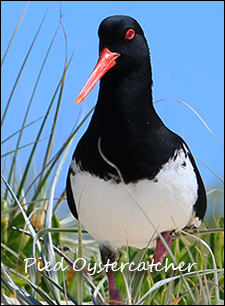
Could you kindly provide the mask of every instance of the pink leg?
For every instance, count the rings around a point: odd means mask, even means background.
[[[110,300],[109,305],[121,305],[122,299],[121,293],[119,291],[116,285],[115,280],[114,273],[111,268],[112,267],[109,267],[107,275],[108,275],[109,290]]]
[[[157,243],[156,248],[155,250],[153,260],[154,258],[154,264],[158,263],[159,261],[161,265],[164,258],[165,257],[168,255],[168,251],[159,236],[157,239]],[[161,233],[161,234],[169,247],[170,249],[172,245],[172,240],[171,235],[167,232],[166,232]]]

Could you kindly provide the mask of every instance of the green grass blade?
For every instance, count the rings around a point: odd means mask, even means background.
[[[56,108],[55,115],[53,120],[53,124],[51,130],[49,141],[48,143],[46,152],[42,168],[44,169],[50,158],[50,154],[52,149],[55,130],[59,113],[59,111],[61,103],[63,90],[65,81],[66,73],[68,65],[67,60],[67,36],[62,23],[62,15],[60,18],[60,23],[62,27],[65,39],[65,45],[66,49],[65,58],[65,63],[64,67],[63,74],[61,81],[60,91],[58,101]],[[45,174],[43,172],[39,180],[42,180],[42,176]]]
[[[78,297],[78,301],[79,305],[82,305],[83,301],[83,285],[82,270],[81,270],[77,272],[78,280],[77,285]],[[81,224],[79,208],[78,209],[78,258],[82,258],[82,233]]]
[[[48,8],[44,16],[36,34],[34,38],[27,54],[20,70],[15,83],[12,90],[6,107],[2,120],[2,126],[9,106],[14,93],[16,87],[18,82],[26,63],[29,56],[39,34],[46,17],[48,10]],[[19,135],[16,146],[16,150],[14,154],[12,162],[10,172],[9,170],[8,182],[10,185],[12,178],[16,162],[17,154],[17,150],[19,147],[23,132],[23,127],[25,126],[27,118],[30,108],[32,102],[32,98],[28,106],[24,119],[22,126],[21,132]],[[8,192],[6,189],[6,198],[7,196]]]
[[[66,148],[68,144],[75,135],[81,126],[87,119],[93,111],[94,110],[94,106],[85,117],[79,125],[75,130],[68,138],[64,143],[57,153],[55,155],[49,162],[46,166],[47,167],[49,167],[48,170],[42,180],[41,180],[35,193],[32,200],[36,200],[37,199],[41,189],[46,182],[52,172],[52,170],[59,159],[61,155]],[[27,191],[28,192],[32,185],[33,185],[37,178],[31,183]]]
[[[1,280],[4,285],[11,293],[15,295],[16,293],[16,296],[21,305],[23,305],[26,303],[29,305],[43,305],[31,295],[24,289],[21,289],[14,281],[6,270],[3,264],[2,263],[1,268],[2,274],[5,276],[1,278]]]
[[[34,142],[29,143],[23,146],[16,148],[18,149],[12,150],[6,153],[1,156],[2,158],[7,156],[8,155],[9,155],[16,152],[16,153],[20,150],[25,148],[29,146],[37,143],[44,140],[45,139],[40,139]]]
[[[18,75],[15,82],[13,87],[8,101],[1,121],[1,126],[2,128],[8,109],[13,96],[15,90],[19,80],[24,68],[27,61],[32,50],[36,40],[38,36],[43,24],[47,14],[48,10],[48,8],[44,16],[37,32],[32,42],[27,54],[23,63],[21,67]]]
[[[18,190],[17,197],[20,198],[22,190],[24,187],[24,186],[28,172],[30,168],[31,163],[34,156],[35,151],[38,143],[38,141],[40,138],[45,125],[49,114],[54,102],[59,89],[60,89],[61,84],[63,79],[63,77],[62,77],[59,82],[54,93],[43,121],[38,133],[37,138],[36,136],[36,141],[30,155],[26,166],[23,175],[22,180],[20,183],[20,185]],[[37,188],[38,191],[40,191],[43,186],[46,182],[46,180],[43,181],[44,180],[39,179],[39,184]],[[31,184],[27,191],[28,192],[36,180],[42,176],[42,171]],[[74,55],[74,53],[73,53],[68,64],[68,68],[71,62]],[[36,196],[34,196],[35,201],[37,199],[37,195],[38,193],[36,191]],[[49,50],[51,46],[53,42],[53,40],[49,48]],[[50,170],[49,174],[49,176],[51,172]],[[49,177],[47,175],[46,179]],[[48,164],[45,166],[48,167]],[[42,169],[45,170],[45,168]],[[50,161],[49,164],[51,163]]]
[[[17,253],[6,245],[5,243],[1,242],[1,248],[3,248],[9,252],[13,255],[19,260],[23,262],[24,262],[24,258]]]
[[[20,188],[19,188],[17,196],[20,197],[21,192],[24,186],[32,160],[34,156],[35,151],[38,143],[35,143],[30,155],[26,166],[25,169],[22,180],[20,184]],[[58,27],[55,33],[48,49],[45,57],[39,74],[32,97],[33,97],[34,94],[38,83],[42,73],[44,67],[46,62],[49,55],[57,34],[58,32],[59,27]],[[54,101],[54,98],[53,98],[50,104],[44,119],[41,127],[37,136],[36,141],[37,142],[39,141],[40,137],[46,122],[50,111]],[[54,96],[55,98],[57,91],[57,88]]]
[[[50,305],[54,305],[54,303],[53,301],[45,291],[35,284],[30,281],[28,277],[26,277],[20,273],[19,273],[11,268],[9,268],[9,271],[13,274],[14,274],[21,279],[27,282],[36,292],[37,293],[43,298],[45,302],[46,302]],[[34,304],[29,304],[32,305],[42,305],[38,300],[33,297],[32,298],[31,300]],[[37,304],[34,303],[35,301]]]
[[[60,163],[55,175],[52,186],[51,187],[50,197],[47,206],[45,221],[44,228],[48,229],[52,227],[53,209],[53,205],[55,189],[65,160],[67,154],[64,154],[64,155]],[[46,248],[46,254],[47,260],[53,264],[54,266],[56,263],[56,259],[54,250],[53,246],[52,237],[50,233],[48,233],[44,235],[44,241]],[[57,283],[59,282],[58,278],[58,274],[54,271],[53,271],[49,273],[52,279]],[[59,291],[55,290],[54,294],[56,295],[58,300],[60,300],[60,296]],[[68,153],[68,149],[67,152],[65,153]]]
[[[148,292],[147,292],[141,297],[137,303],[139,305],[145,300],[148,295],[162,286],[163,286],[168,283],[174,280],[178,279],[182,277],[182,275],[178,275],[165,279],[163,279],[155,283]],[[200,275],[204,275],[221,272],[224,270],[222,269],[209,269],[207,270],[202,270],[198,271],[199,276]],[[193,272],[190,272],[183,274],[183,277],[191,276],[195,276],[196,275],[196,271],[191,271]],[[218,305],[220,304],[215,304]]]
[[[43,121],[37,135],[36,140],[33,147],[24,171],[22,179],[18,190],[17,197],[20,198],[22,190],[24,186],[32,160],[38,144],[39,138],[40,140],[41,135],[46,123],[49,114],[54,102],[56,96],[60,86],[60,83],[59,83],[56,89],[54,94],[47,111]]]
[[[29,0],[20,18],[15,30],[9,43],[5,53],[3,57],[3,59],[1,63],[1,68],[2,68],[7,55],[9,50],[14,38],[17,31],[18,30],[21,23],[23,19],[25,13],[29,5],[30,1]]]
[[[219,282],[217,273],[216,271],[220,269],[217,269],[216,261],[213,253],[211,249],[207,243],[205,241],[198,237],[194,236],[189,233],[187,233],[188,235],[189,236],[197,240],[205,246],[209,251],[211,255],[213,263],[213,268],[215,271],[214,273],[215,283],[218,285]],[[216,305],[219,305],[220,301],[219,290],[217,286],[215,286],[215,299]]]
[[[9,140],[14,136],[19,133],[23,130],[27,128],[41,119],[42,119],[43,116],[41,116],[41,117],[29,123],[17,131],[12,134],[2,141],[1,142],[2,145],[7,141]]]
[[[63,293],[64,293],[64,288],[53,280],[46,275],[45,276],[42,272],[38,272],[50,282],[59,290]],[[79,305],[76,299],[68,292],[66,292],[66,293],[69,298],[75,305]]]
[[[31,223],[24,210],[22,206],[16,197],[13,191],[5,179],[3,175],[1,175],[1,177],[6,186],[14,199],[19,207],[21,212],[23,216],[27,226],[33,238],[36,236],[36,233]]]

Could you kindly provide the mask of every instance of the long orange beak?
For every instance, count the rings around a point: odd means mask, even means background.
[[[79,94],[75,102],[77,104],[78,104],[83,101],[95,86],[105,73],[115,65],[116,65],[115,59],[121,55],[119,53],[111,52],[108,48],[104,48],[101,53],[98,61],[94,69],[86,83]]]

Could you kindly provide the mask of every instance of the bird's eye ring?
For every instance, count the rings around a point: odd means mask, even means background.
[[[133,29],[129,29],[129,31],[128,29],[125,35],[125,38],[129,40],[133,39],[135,35],[135,31]]]

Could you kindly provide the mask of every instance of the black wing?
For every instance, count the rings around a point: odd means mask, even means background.
[[[77,212],[74,198],[71,186],[71,182],[70,177],[73,175],[75,175],[73,171],[70,166],[70,168],[68,172],[67,180],[66,184],[66,188],[67,202],[72,213],[75,218],[78,219],[78,215]]]
[[[201,177],[195,162],[193,157],[191,153],[188,153],[189,157],[194,168],[194,170],[196,174],[198,186],[198,198],[196,202],[193,207],[195,212],[195,216],[199,218],[199,220],[202,220],[204,217],[206,210],[207,204],[206,193],[204,185]]]

